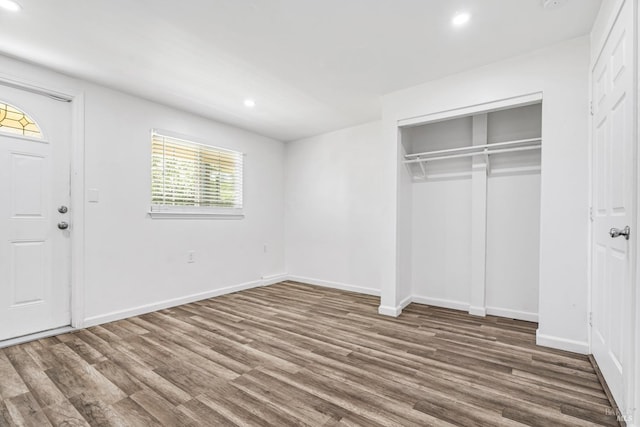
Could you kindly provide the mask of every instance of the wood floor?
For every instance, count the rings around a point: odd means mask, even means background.
[[[481,319],[457,311],[412,304],[396,319],[377,315],[379,298],[287,282],[245,291],[0,350],[0,425],[54,426],[155,426],[296,425],[327,426],[512,426],[519,425],[558,426],[617,425],[611,407],[587,357],[540,347],[534,345],[536,324],[493,317]]]

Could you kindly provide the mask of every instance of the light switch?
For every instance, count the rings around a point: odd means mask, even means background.
[[[88,193],[87,196],[88,202],[93,203],[98,203],[99,201],[99,190],[97,189],[88,189]]]

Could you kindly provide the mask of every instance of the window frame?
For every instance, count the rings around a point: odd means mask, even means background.
[[[242,169],[240,183],[242,187],[241,192],[241,197],[244,200],[244,159],[246,154],[237,150],[212,145],[203,139],[174,132],[160,129],[151,129],[150,136],[150,142],[149,175],[150,179],[149,186],[149,199],[151,203],[148,213],[152,219],[244,219],[244,201],[240,208],[234,207],[196,206],[154,205],[152,201],[153,197],[153,173],[152,169],[153,157],[152,153],[154,137],[159,136],[176,140],[190,144],[204,146],[209,149],[237,153],[242,161]]]

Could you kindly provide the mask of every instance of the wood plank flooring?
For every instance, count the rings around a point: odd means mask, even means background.
[[[396,319],[377,315],[378,298],[291,282],[248,290],[0,350],[0,426],[227,426],[305,425],[314,426],[562,426],[617,425],[608,401],[587,357],[535,346],[535,324],[493,317],[482,319],[457,311],[412,304]]]

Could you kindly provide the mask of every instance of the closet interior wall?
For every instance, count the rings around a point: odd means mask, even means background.
[[[456,157],[405,165],[413,179],[411,191],[412,205],[411,220],[411,280],[413,301],[434,305],[465,310],[478,315],[491,314],[537,322],[539,274],[540,174],[540,149],[533,145],[541,143],[541,103],[420,125],[401,128],[401,140],[408,159],[417,159],[412,154],[454,149],[453,152],[422,157],[445,157],[452,154]],[[516,151],[500,152],[501,147],[496,146],[497,154],[467,156],[465,147],[528,140]]]

